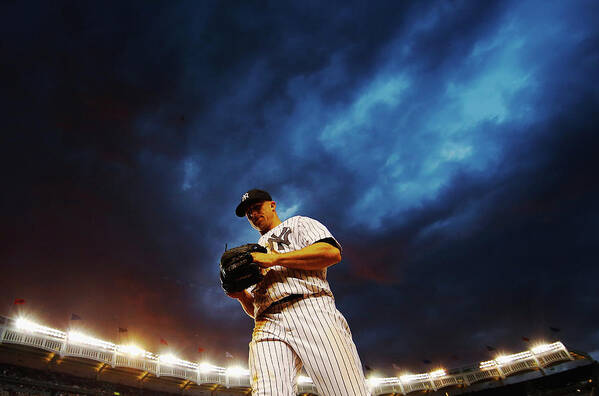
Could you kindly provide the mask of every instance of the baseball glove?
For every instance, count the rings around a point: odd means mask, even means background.
[[[226,293],[234,293],[239,292],[261,281],[263,277],[260,266],[254,262],[250,253],[255,252],[267,253],[267,249],[258,244],[247,244],[227,250],[223,254],[220,261],[220,272],[221,286]]]

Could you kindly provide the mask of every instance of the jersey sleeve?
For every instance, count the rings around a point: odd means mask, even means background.
[[[335,239],[326,226],[314,219],[302,216],[299,220],[299,227],[301,234],[300,238],[303,245],[308,246],[325,239],[329,241],[341,251],[342,248],[338,241]]]

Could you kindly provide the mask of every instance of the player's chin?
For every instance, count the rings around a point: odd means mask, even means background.
[[[263,233],[265,233],[269,231],[270,229],[266,223],[262,223],[264,224],[258,226],[258,229]]]
[[[259,217],[251,222],[252,227],[260,231],[264,231],[265,226],[265,222],[263,218],[261,217]]]

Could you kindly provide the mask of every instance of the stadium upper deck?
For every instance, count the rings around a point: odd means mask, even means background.
[[[174,390],[188,390],[192,393],[201,394],[205,391],[214,392],[230,391],[243,394],[249,391],[250,383],[248,370],[241,367],[219,367],[206,362],[189,362],[172,355],[157,355],[133,345],[119,345],[76,332],[65,332],[38,324],[21,318],[16,320],[2,317],[0,321],[0,344],[32,349],[47,352],[46,360],[67,359],[85,360],[92,363],[97,371],[108,370],[118,370],[141,382],[159,378],[170,380]],[[450,370],[440,369],[427,373],[413,374],[406,373],[398,377],[383,378],[369,377],[368,382],[373,395],[394,394],[406,395],[416,391],[435,392],[443,389],[460,388],[476,388],[475,384],[485,381],[499,380],[503,383],[521,373],[535,373],[539,376],[561,371],[555,368],[564,365],[564,369],[586,364],[591,360],[583,356],[569,352],[560,341],[549,344],[537,345],[530,350],[511,355],[499,356],[492,360],[486,361],[464,368]],[[310,378],[301,376],[298,381],[298,390],[300,394],[318,394]]]

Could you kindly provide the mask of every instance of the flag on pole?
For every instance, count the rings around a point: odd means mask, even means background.
[[[559,332],[562,330],[559,328],[553,327],[549,327],[550,330],[554,332]]]
[[[72,313],[71,318],[71,320],[82,320],[82,319],[79,315]]]
[[[128,329],[126,328],[118,327],[118,332],[120,333],[124,333],[128,331]]]
[[[487,345],[486,348],[489,352],[493,351],[497,351],[495,350],[497,349],[492,346]]]
[[[14,300],[14,305],[21,305],[26,303],[25,299],[19,298],[18,298]]]
[[[165,339],[161,338],[160,339],[160,343],[166,345],[168,345],[167,341]]]
[[[421,361],[425,364],[431,364],[432,362],[432,361],[428,359],[424,359]]]
[[[200,346],[198,348],[198,352],[201,353],[202,353],[206,350]]]
[[[526,337],[523,336],[522,339],[523,341],[528,342],[530,341],[530,339]]]
[[[226,351],[225,354],[225,358],[233,358],[233,355],[230,353]]]

